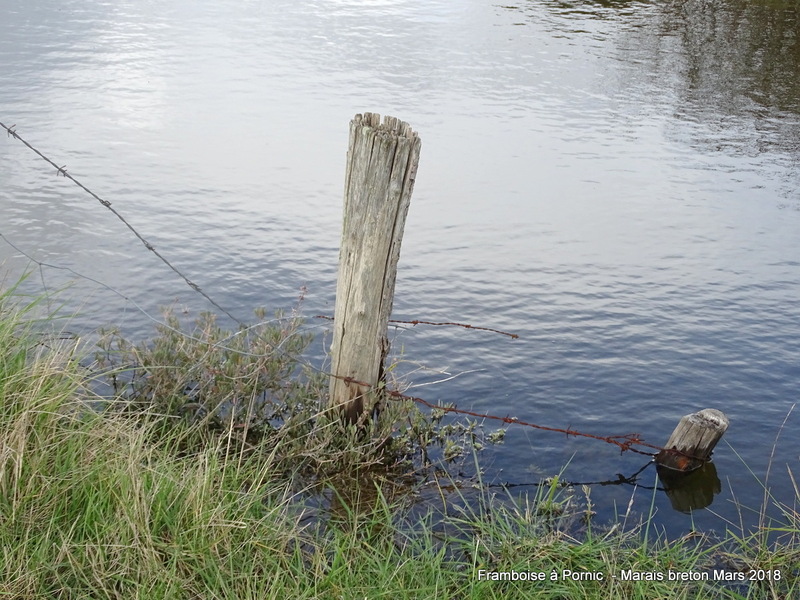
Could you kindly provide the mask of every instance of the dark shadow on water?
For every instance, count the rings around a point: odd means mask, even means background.
[[[687,514],[693,511],[705,508],[711,505],[715,496],[721,492],[721,483],[714,463],[709,461],[697,469],[689,473],[685,473],[659,465],[657,469],[660,481],[664,484],[664,488],[674,510]]]

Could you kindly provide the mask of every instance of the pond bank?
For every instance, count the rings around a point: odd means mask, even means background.
[[[647,520],[622,519],[611,525],[593,523],[590,490],[564,490],[556,480],[526,500],[495,497],[480,485],[464,488],[449,474],[427,488],[445,500],[441,511],[414,514],[407,493],[392,494],[392,476],[376,477],[349,497],[343,476],[323,460],[313,463],[309,458],[326,439],[325,455],[353,468],[364,451],[364,439],[333,442],[315,429],[334,427],[316,412],[298,445],[296,434],[267,433],[254,437],[236,433],[235,410],[222,433],[177,425],[169,413],[150,406],[145,412],[113,410],[88,414],[84,409],[88,375],[75,356],[47,348],[35,323],[36,301],[20,306],[9,292],[0,295],[0,545],[3,551],[0,598],[352,598],[356,597],[441,598],[559,597],[580,598],[791,598],[799,592],[797,565],[800,552],[800,513],[784,506],[783,540],[772,543],[768,525],[753,534],[731,531],[718,539],[704,533],[669,541]],[[295,475],[313,464],[333,505],[311,521],[296,500]],[[281,389],[295,397],[314,393],[313,384],[286,384]],[[303,413],[288,411],[287,424]],[[275,341],[281,339],[280,331],[270,329]]]

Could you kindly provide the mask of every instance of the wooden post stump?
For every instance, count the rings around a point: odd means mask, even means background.
[[[337,285],[331,357],[330,404],[340,408],[348,422],[356,423],[365,412],[365,398],[370,389],[376,389],[383,376],[383,363],[388,350],[387,326],[393,303],[394,288],[403,232],[418,165],[421,140],[408,124],[388,115],[380,123],[380,114],[357,114],[351,122],[344,192],[344,218]]]
[[[729,420],[725,414],[715,409],[705,409],[698,412],[684,416],[670,437],[663,450],[659,452],[655,459],[657,466],[684,472],[690,472],[700,467],[709,459],[714,448],[729,426]]]

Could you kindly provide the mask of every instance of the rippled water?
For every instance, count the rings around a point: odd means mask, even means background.
[[[521,339],[443,328],[396,330],[393,343],[420,397],[537,423],[606,435],[639,432],[651,443],[663,444],[681,416],[709,406],[723,410],[732,422],[714,457],[723,486],[711,509],[693,514],[695,527],[718,528],[739,517],[731,499],[758,508],[764,493],[742,462],[762,478],[772,459],[771,490],[779,502],[794,500],[785,466],[799,471],[798,415],[792,414],[775,449],[773,444],[800,388],[800,171],[800,46],[795,2],[604,2],[539,1],[507,6],[471,1],[354,0],[190,3],[64,1],[4,8],[0,28],[0,119],[109,201],[163,254],[228,310],[246,320],[255,306],[288,307],[306,286],[305,314],[333,313],[348,121],[359,111],[387,113],[408,121],[423,139],[422,157],[402,250],[394,318],[459,321],[518,333]],[[80,272],[116,288],[128,301],[80,278],[67,293],[78,315],[72,327],[88,334],[101,323],[117,323],[132,336],[149,336],[153,324],[136,306],[157,316],[159,306],[176,302],[197,311],[208,306],[138,242],[116,218],[23,146],[10,138],[0,145],[0,233],[34,259]],[[490,452],[486,481],[531,482],[564,466],[566,479],[597,481],[635,472],[646,460],[600,442],[511,427],[504,445]],[[609,485],[592,491],[601,519],[626,507],[633,488]],[[692,522],[658,493],[659,521],[673,531],[688,529]],[[25,269],[29,260],[0,240],[0,259],[13,274]],[[75,279],[71,272],[42,270],[48,289]],[[422,387],[447,375],[415,370],[419,364],[460,377]],[[651,493],[639,490],[635,506],[647,512]]]

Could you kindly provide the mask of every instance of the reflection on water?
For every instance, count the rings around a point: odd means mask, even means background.
[[[706,508],[712,504],[715,496],[721,492],[722,488],[715,464],[711,462],[707,462],[700,468],[688,474],[677,472],[667,468],[659,468],[658,472],[659,478],[664,487],[673,509],[689,515],[694,511]]]
[[[167,258],[238,318],[249,319],[255,306],[290,307],[306,285],[306,314],[332,314],[341,217],[342,179],[348,122],[356,112],[372,111],[399,116],[419,131],[424,145],[398,273],[394,318],[465,322],[518,333],[518,341],[483,332],[414,327],[393,329],[398,374],[407,373],[417,395],[503,416],[605,436],[637,432],[654,445],[663,443],[682,415],[710,406],[725,411],[732,423],[714,458],[724,484],[712,508],[724,517],[734,515],[730,497],[757,508],[764,493],[748,474],[799,466],[795,416],[781,429],[800,380],[800,261],[798,5],[788,1],[525,2],[512,7],[474,2],[258,2],[174,3],[166,8],[139,1],[97,4],[74,1],[19,4],[0,23],[0,118],[108,200]],[[193,311],[209,308],[103,209],[13,139],[0,144],[0,232],[36,259],[77,270],[109,284],[152,314],[172,302]],[[640,462],[609,445],[512,427],[504,445],[488,454],[484,481],[526,483],[560,471],[572,481],[605,481],[640,468]],[[68,293],[78,328],[88,335],[100,323],[115,322],[135,338],[150,334],[153,323],[130,302],[79,279]],[[602,520],[631,499],[628,486],[603,486],[592,496]],[[658,518],[673,531],[691,524],[662,494]],[[29,261],[1,243],[6,268],[19,273]],[[774,474],[770,486],[776,499],[792,499],[789,479]],[[49,290],[73,277],[49,268],[41,273]],[[693,515],[695,527],[719,527],[718,518],[704,510]]]

